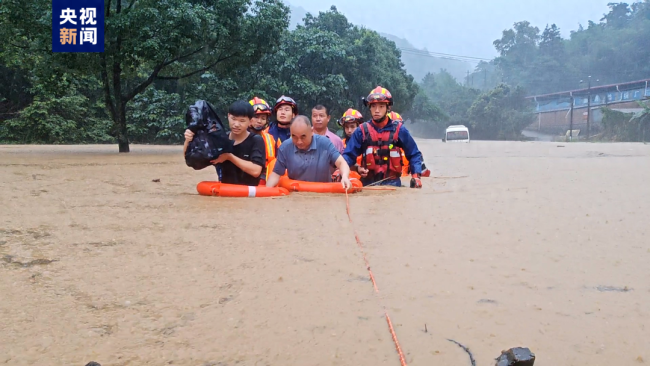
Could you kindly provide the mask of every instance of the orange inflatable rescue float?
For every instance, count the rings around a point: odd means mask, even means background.
[[[335,182],[321,183],[292,180],[284,176],[280,178],[278,186],[287,189],[288,191],[320,193],[346,193],[340,182]],[[362,182],[356,179],[351,179],[351,187],[348,191],[348,193],[355,193],[362,190]]]
[[[210,181],[204,181],[197,184],[197,190],[200,195],[209,196],[234,197],[267,197],[284,196],[289,195],[289,191],[287,189],[280,187],[272,187],[252,186],[236,185]]]

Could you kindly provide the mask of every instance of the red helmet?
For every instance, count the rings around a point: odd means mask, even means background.
[[[403,119],[399,113],[392,111],[388,114],[388,116],[392,121],[399,122],[403,122]]]
[[[372,90],[368,96],[363,101],[365,106],[367,107],[372,104],[379,103],[385,103],[389,106],[393,106],[393,99],[391,93],[386,89],[380,86],[378,86]]]
[[[282,95],[281,97],[277,99],[276,103],[273,108],[273,111],[276,112],[279,107],[283,105],[288,105],[292,106],[293,114],[298,115],[298,108],[297,104],[292,98]]]
[[[342,128],[346,123],[355,123],[360,124],[363,122],[363,118],[362,114],[358,111],[354,109],[350,108],[343,115],[337,122]]]
[[[255,97],[253,99],[248,102],[253,106],[256,115],[257,114],[266,114],[270,115],[271,113],[271,109],[267,102],[261,98]]]

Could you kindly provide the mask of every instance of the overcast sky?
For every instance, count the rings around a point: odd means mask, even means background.
[[[598,22],[608,10],[607,3],[615,0],[453,0],[449,1],[423,0],[376,0],[372,1],[348,0],[284,0],[286,3],[302,7],[314,14],[328,9],[334,4],[352,23],[407,39],[418,48],[426,47],[429,51],[469,56],[491,58],[497,55],[491,42],[501,37],[502,30],[511,28],[516,21],[527,20],[542,30],[548,24],[558,24],[565,38],[581,24],[586,27],[589,20]]]

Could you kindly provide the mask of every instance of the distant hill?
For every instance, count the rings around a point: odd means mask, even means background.
[[[423,55],[415,54],[411,52],[402,52],[402,60],[406,69],[418,82],[422,80],[427,73],[436,73],[445,68],[449,73],[462,83],[466,77],[467,71],[473,72],[474,66],[467,62]],[[378,34],[394,42],[398,48],[409,49],[418,49],[407,40],[390,34],[382,33]],[[426,51],[426,48],[417,50]]]
[[[415,54],[410,52],[402,52],[402,60],[408,73],[410,73],[418,82],[422,80],[427,73],[436,73],[445,68],[449,73],[462,83],[466,76],[467,71],[473,71],[473,65],[466,62],[422,55]],[[297,25],[303,23],[303,19],[308,12],[304,7],[289,5],[291,12],[289,28],[291,30],[295,29]],[[417,49],[407,40],[390,34],[382,33],[378,33],[382,36],[394,42],[398,48],[413,49]],[[427,51],[425,48],[421,51]]]
[[[291,13],[289,27],[290,31],[291,30],[295,29],[298,24],[303,24],[303,19],[306,15],[309,12],[303,8],[299,6],[294,6],[289,4],[290,9]]]

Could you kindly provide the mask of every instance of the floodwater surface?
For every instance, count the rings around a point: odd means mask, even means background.
[[[449,338],[469,348],[479,366],[490,366],[503,350],[518,346],[529,347],[537,356],[536,366],[635,365],[650,361],[650,145],[529,142],[473,142],[468,145],[419,140],[427,165],[434,171],[421,190],[404,188],[391,192],[366,192],[349,196],[352,222],[348,220],[344,195],[293,194],[279,198],[225,198],[197,196],[196,182],[215,179],[214,169],[195,171],[184,165],[180,146],[133,146],[130,154],[117,154],[117,146],[0,146],[0,365],[81,365],[95,360],[104,366],[131,365],[299,365],[400,365],[383,312],[389,313],[408,365],[469,365],[469,355]],[[375,293],[353,232],[357,231],[380,292]]]

